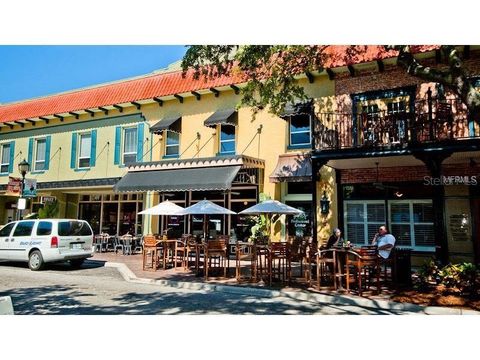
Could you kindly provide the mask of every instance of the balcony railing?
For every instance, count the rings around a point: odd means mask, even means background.
[[[450,100],[426,99],[415,102],[413,111],[394,112],[382,111],[356,114],[348,113],[319,113],[318,120],[314,122],[313,136],[316,150],[328,150],[354,148],[383,148],[402,147],[422,143],[434,143],[471,138],[480,137],[480,130],[478,124],[474,122],[469,123],[468,112],[465,106],[458,100]]]

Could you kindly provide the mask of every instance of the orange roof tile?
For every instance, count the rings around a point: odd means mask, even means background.
[[[142,77],[94,87],[24,101],[10,104],[0,105],[0,122],[6,122],[55,114],[71,112],[128,102],[206,89],[237,84],[246,81],[237,73],[229,77],[225,76],[213,79],[206,80],[202,78],[198,80],[194,80],[190,70],[184,78],[181,71],[174,72],[154,74]],[[346,45],[336,45],[328,48],[329,58],[327,68],[346,66],[346,65],[393,57],[398,54],[394,51],[386,52],[382,46],[365,46],[360,53],[353,56],[349,56]],[[435,46],[418,46],[416,52],[429,51],[439,47]]]

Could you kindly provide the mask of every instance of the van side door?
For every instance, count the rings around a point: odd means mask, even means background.
[[[14,222],[13,222],[6,225],[1,229],[0,230],[0,260],[9,260],[10,258],[10,235],[16,223]]]
[[[10,245],[10,260],[19,261],[24,261],[28,260],[28,256],[29,250],[33,247],[40,247],[40,245],[36,245],[32,240],[32,232],[35,222],[34,220],[23,220],[18,222],[11,236]]]

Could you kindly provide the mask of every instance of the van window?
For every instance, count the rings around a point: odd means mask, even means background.
[[[63,221],[58,223],[58,236],[87,236],[92,235],[92,231],[86,222],[78,221]]]
[[[0,237],[7,237],[9,236],[12,229],[15,224],[16,223],[9,223],[0,230]]]
[[[22,221],[21,223],[20,221],[14,231],[13,236],[29,236],[32,234],[32,230],[35,222],[33,221]]]
[[[40,221],[38,224],[36,232],[37,236],[50,235],[51,235],[52,229],[52,223],[50,222],[44,221]]]

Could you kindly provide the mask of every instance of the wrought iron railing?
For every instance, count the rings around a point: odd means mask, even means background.
[[[464,104],[456,99],[445,100],[433,99],[417,100],[412,108],[401,112],[380,111],[365,113],[320,113],[314,123],[313,138],[316,150],[327,150],[351,148],[367,148],[400,147],[421,143],[432,143],[480,137],[480,128],[477,122],[469,119],[468,112]]]

